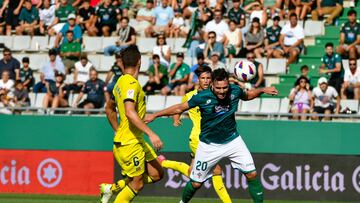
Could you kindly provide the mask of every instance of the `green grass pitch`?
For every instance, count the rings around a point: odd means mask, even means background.
[[[99,203],[99,198],[95,196],[69,196],[61,195],[63,196],[57,195],[40,195],[18,194],[0,194],[0,203]],[[180,198],[172,197],[149,197],[139,196],[132,202],[137,203],[178,203]],[[266,203],[324,203],[320,201],[293,201],[289,200],[285,201],[275,200],[270,200]],[[190,202],[195,203],[211,203],[220,202],[218,199],[200,198],[195,198]],[[252,200],[241,200],[237,199],[232,201],[235,203],[252,203]],[[326,201],[326,203],[349,203],[351,202],[339,201]],[[109,202],[113,203],[114,198]]]

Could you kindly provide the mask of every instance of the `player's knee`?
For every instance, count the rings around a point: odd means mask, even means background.
[[[197,189],[201,187],[202,183],[196,182],[191,182],[191,183],[193,187],[193,188]]]
[[[248,180],[253,180],[257,177],[257,173],[258,172],[254,171],[246,174],[245,175]]]

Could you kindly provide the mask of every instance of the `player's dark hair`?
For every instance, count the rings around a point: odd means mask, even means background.
[[[65,33],[68,34],[70,33],[73,34],[75,33],[71,30],[69,30]]]
[[[352,61],[353,61],[357,62],[356,58],[349,58],[349,62]]]
[[[309,67],[306,65],[302,65],[304,66],[301,66],[300,70],[306,69],[309,70]]]
[[[356,10],[352,9],[348,11],[347,16],[350,16],[354,14],[356,17],[357,13]]]
[[[211,74],[212,72],[212,70],[209,66],[205,65],[201,65],[195,70],[195,74],[199,77],[202,73],[206,72]]]
[[[215,81],[220,81],[229,80],[229,74],[225,69],[221,68],[219,69],[217,69],[212,72],[212,79],[213,83]]]
[[[293,17],[296,17],[297,19],[297,15],[295,13],[291,13],[289,17],[289,19]]]
[[[139,51],[137,46],[135,45],[130,45],[122,51],[120,52],[121,56],[124,67],[124,68],[131,67],[135,67],[138,63],[141,57],[141,55]]]
[[[334,47],[334,44],[331,42],[329,42],[325,44],[325,48],[330,47]]]
[[[6,47],[6,48],[3,49],[3,53],[8,52],[6,53],[11,53],[11,49],[10,49]]]
[[[158,54],[154,54],[152,57],[153,60],[157,59],[161,59],[160,58]]]
[[[305,80],[307,84],[308,82],[310,85],[310,82],[308,78],[304,76],[300,76],[296,81],[294,85],[295,87],[300,84],[300,83],[301,80]]]

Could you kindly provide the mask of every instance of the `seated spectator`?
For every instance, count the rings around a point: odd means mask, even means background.
[[[356,59],[352,59],[354,58],[350,59],[349,60],[349,69],[345,71],[344,80],[341,91],[341,98],[344,99],[348,99],[352,98],[360,101],[360,69],[358,66],[357,68],[357,63]]]
[[[312,97],[313,102],[311,103],[315,106],[311,106],[311,109],[313,109],[313,113],[312,118],[314,120],[318,120],[322,118],[322,117],[318,118],[320,117],[316,114],[325,114],[324,120],[329,120],[331,119],[330,115],[335,112],[337,114],[339,113],[340,107],[340,97],[334,87],[328,86],[327,78],[321,77],[318,81],[318,86],[313,89],[313,99]],[[334,103],[333,102],[336,98],[336,108]]]
[[[6,48],[4,48],[3,53],[3,59],[0,60],[0,74],[2,74],[2,72],[7,71],[10,73],[10,79],[15,80],[19,80],[20,78],[19,71],[20,73],[20,64],[18,60],[16,58],[12,57],[12,53],[10,49]]]
[[[309,84],[309,80],[305,77],[304,76],[300,76],[297,80],[295,84],[295,86],[291,91],[289,97],[289,99],[292,104],[291,111],[294,115],[293,114],[292,119],[297,120],[307,120],[307,116],[306,115],[302,115],[300,116],[295,114],[308,114],[310,111],[310,106],[314,106],[310,103],[313,102],[312,97],[312,95]]]
[[[342,60],[341,56],[335,53],[334,52],[334,47],[332,43],[326,43],[325,48],[326,54],[321,58],[322,63],[319,70],[320,74],[325,74],[330,75],[330,80],[329,78],[328,84],[336,89],[336,91],[340,92],[341,87],[343,80],[344,73],[342,67]]]
[[[41,106],[45,109],[47,109],[50,105],[52,109],[53,108],[63,107],[67,107],[69,106],[68,101],[69,94],[68,87],[65,83],[64,85],[64,77],[66,76],[61,73],[57,72],[55,75],[55,84],[53,85],[48,84],[50,83],[46,83],[46,87],[47,91],[45,96],[43,100],[43,105]],[[52,110],[48,112],[51,114],[54,114],[54,110]]]
[[[48,33],[50,36],[54,36],[57,33],[61,31],[63,27],[66,23],[69,18],[70,13],[75,15],[75,10],[73,6],[69,4],[68,5],[68,0],[60,0],[60,5],[55,12],[55,18],[53,22],[48,27]]]
[[[304,31],[304,30],[298,23],[297,17],[294,13],[290,15],[290,23],[288,23],[282,28],[281,33],[279,40],[281,48],[274,51],[273,55],[277,58],[281,58],[285,56],[289,56],[288,60],[286,64],[287,67],[292,63],[296,61],[299,54],[300,54],[303,47]]]
[[[0,89],[0,114],[12,114],[12,111],[8,109],[4,109],[1,107],[13,107],[14,105],[13,101],[12,103],[12,98],[9,97],[7,91],[4,89]]]
[[[180,9],[176,9],[175,12],[175,16],[172,21],[171,24],[169,37],[172,38],[185,37],[187,33],[186,31],[184,18],[182,16],[182,10]]]
[[[106,101],[109,101],[112,94],[113,89],[117,81],[123,73],[124,71],[122,64],[121,56],[120,54],[116,54],[115,57],[115,61],[111,68],[108,72],[105,81],[106,89],[105,93]],[[111,79],[111,83],[110,81]]]
[[[98,79],[98,74],[95,68],[90,71],[90,78],[85,84],[85,85],[79,95],[74,102],[73,105],[74,108],[82,108],[86,110],[103,108],[105,100],[104,96],[105,82],[100,79]],[[85,94],[87,94],[87,98],[82,102],[79,105],[79,103],[84,95]],[[86,111],[85,110],[85,114],[90,115],[91,113],[92,112]]]
[[[306,65],[304,65],[300,67],[300,71],[301,75],[298,77],[304,76],[302,77],[306,77],[308,82],[309,82],[310,88],[311,89],[313,89],[312,85],[311,87],[311,82],[310,82],[311,80],[309,74],[310,70],[309,72],[309,67]]]
[[[350,58],[357,58],[357,55],[360,56],[360,25],[357,21],[357,13],[355,10],[351,10],[347,12],[348,18],[348,22],[344,23],[342,26],[340,34],[340,43],[337,49],[337,53],[338,53],[343,56],[347,56]]]
[[[311,14],[312,14],[312,20],[313,20],[317,21],[319,18],[319,16],[330,15],[326,20],[324,24],[329,25],[333,24],[333,20],[338,16],[339,16],[342,10],[343,6],[342,7],[343,1],[344,0],[323,0],[319,1],[319,0],[317,2],[317,9],[314,9]]]
[[[197,56],[197,64],[193,65],[190,70],[191,70],[188,83],[188,88],[186,89],[190,90],[195,89],[198,84],[198,78],[196,74],[195,73],[196,69],[201,66],[207,66],[207,62],[206,64],[205,61],[204,54],[203,53],[199,53]]]
[[[200,4],[198,0],[181,1],[181,5],[179,5],[177,0],[173,0],[172,3],[172,7],[175,9],[182,8],[183,10],[183,14],[184,18],[188,18],[192,16],[192,15],[198,7]],[[206,1],[204,0],[202,1],[206,3]]]
[[[184,60],[184,54],[180,52],[181,53],[177,53],[176,63],[174,63],[170,66],[170,70],[169,74],[168,74],[171,79],[168,85],[162,88],[161,90],[161,94],[163,95],[167,95],[173,90],[176,96],[181,96],[185,95],[187,89],[187,85],[190,73],[190,68],[187,64],[183,62]]]
[[[221,62],[225,63],[225,54],[224,45],[220,42],[216,41],[216,36],[217,36],[216,32],[212,31],[209,31],[207,39],[208,39],[203,52],[206,61],[207,60],[211,60],[210,57],[212,56],[212,52],[216,52],[220,54],[219,59]]]
[[[137,14],[136,19],[136,24],[134,25],[133,26],[136,32],[140,34],[141,36],[145,36],[145,32],[144,32],[147,27],[151,26],[152,23],[154,18],[153,15],[154,17],[154,4],[153,0],[147,0],[146,3],[146,7],[140,9]]]
[[[4,12],[6,8],[3,8],[3,2],[0,2],[0,35],[4,35],[5,33],[4,34],[5,28],[5,23]]]
[[[30,91],[34,85],[35,81],[33,75],[33,71],[29,66],[29,62],[30,62],[28,57],[24,57],[22,60],[23,67],[20,70],[20,82],[21,82],[23,87],[27,90]]]
[[[26,107],[30,106],[30,101],[28,91],[23,85],[24,84],[20,82],[16,82],[15,85],[14,96],[13,98],[15,107]],[[19,114],[22,111],[15,111],[15,113]]]
[[[116,45],[112,45],[104,48],[104,55],[108,56],[121,52],[121,50],[125,49],[126,48],[130,45],[135,45],[136,43],[136,33],[134,28],[129,25],[129,19],[126,17],[122,17],[120,23],[120,28],[118,32],[119,38],[116,42]]]
[[[230,9],[228,13],[228,17],[230,21],[232,21],[236,24],[238,28],[241,28],[245,26],[246,24],[246,12],[241,8],[240,7],[240,0],[233,0],[233,8]]]
[[[116,21],[117,13],[116,8],[111,5],[111,0],[104,0],[102,4],[97,7],[96,8],[95,13],[97,17],[96,30],[97,33],[104,36],[111,36],[111,33],[116,30],[117,19]]]
[[[265,46],[264,50],[266,53],[268,59],[274,57],[273,54],[276,49],[280,49],[281,48],[279,40],[281,31],[282,28],[279,25],[280,17],[276,15],[277,16],[273,17],[273,25],[267,28],[265,33],[266,37],[264,41]]]
[[[301,21],[305,20],[307,14],[312,12],[313,8],[315,8],[316,4],[316,0],[300,0],[302,1],[298,1],[296,8],[296,13],[298,17]]]
[[[129,14],[130,4],[129,0],[114,0],[112,4],[117,10],[117,14],[118,14],[117,18],[120,19],[122,17],[129,17]]]
[[[236,22],[232,20],[230,20],[229,23],[229,32],[228,30],[225,34],[226,39],[224,44],[226,48],[225,51],[229,57],[230,61],[231,61],[232,58],[237,55],[239,51],[242,47],[242,33],[238,27],[237,29]]]
[[[24,9],[23,7],[19,16],[19,26],[16,27],[16,33],[17,35],[21,35],[25,33],[30,35],[32,36],[34,35],[36,30],[39,26],[39,14],[38,9],[34,6],[32,6],[31,0],[25,0]]]
[[[246,33],[245,42],[245,46],[246,52],[252,52],[255,54],[256,58],[262,58],[264,38],[264,32],[260,25],[259,20],[258,18],[254,18],[252,22],[248,33]]]
[[[62,27],[61,31],[57,34],[54,44],[55,48],[61,48],[62,45],[68,43],[68,40],[66,36],[68,31],[72,31],[73,35],[72,40],[75,42],[82,43],[82,31],[80,26],[76,24],[76,18],[75,14],[70,14],[68,17],[68,22]],[[61,46],[60,44],[61,41]]]
[[[82,6],[81,7],[78,12],[78,19],[77,17],[80,27],[81,27],[83,32],[86,31],[89,36],[96,36],[96,26],[95,28],[96,21],[95,10],[90,4],[90,0],[83,0]]]
[[[208,61],[208,65],[212,70],[213,71],[217,69],[222,69],[220,68],[227,70],[226,65],[219,60],[220,58],[220,53],[215,51],[211,53],[211,55],[210,60],[206,61],[207,63]]]
[[[245,6],[244,10],[249,14],[250,14],[250,22],[253,22],[254,17],[259,19],[258,23],[259,21],[260,26],[265,27],[267,24],[267,16],[266,7],[264,7],[262,3],[258,1],[254,1],[256,2],[251,3],[246,6]]]
[[[65,75],[65,67],[61,59],[57,57],[57,52],[54,48],[48,51],[49,57],[49,61],[44,64],[40,71],[40,80],[42,80],[35,84],[33,91],[36,93],[45,93],[47,92],[46,83],[47,85],[47,82],[52,89],[55,85],[55,74],[57,73],[61,73]]]
[[[6,31],[6,35],[10,36],[13,28],[14,30],[18,24],[19,20],[19,15],[23,5],[24,0],[4,0],[3,3],[1,10],[2,10],[2,16],[6,17],[5,18]]]
[[[94,68],[92,63],[90,62],[89,61],[86,54],[82,54],[80,57],[80,61],[77,61],[74,65],[74,79],[72,87],[71,85],[71,90],[78,94],[85,84],[89,79],[90,70],[93,68]]]
[[[156,42],[156,46],[153,47],[153,51],[152,54],[155,55],[159,55],[160,59],[160,62],[166,66],[169,67],[171,58],[171,47],[168,45],[167,44],[166,40],[165,35],[161,34],[159,35],[158,36]]]
[[[55,19],[55,15],[56,5],[51,5],[51,0],[44,0],[43,6],[39,11],[39,16],[40,20],[39,27],[40,34],[44,35],[46,34],[45,31],[50,29],[52,27],[50,27],[52,23]]]
[[[153,64],[151,65],[150,66],[147,72],[149,76],[149,80],[148,81],[143,88],[147,95],[156,93],[155,92],[155,91],[160,90],[167,85],[169,81],[168,76],[168,72],[167,67],[160,63],[160,57],[157,55],[153,55],[152,60],[153,58]]]
[[[145,36],[147,37],[151,37],[156,34],[165,34],[165,36],[169,36],[170,27],[172,20],[174,17],[174,13],[173,9],[169,6],[168,5],[168,0],[162,0],[161,2],[161,6],[156,7],[154,10],[153,14],[154,16],[153,25],[150,25],[145,31]]]
[[[67,71],[69,74],[74,67],[75,62],[76,62],[79,60],[81,52],[81,44],[78,42],[73,40],[73,31],[69,31],[71,30],[67,31],[66,36],[67,42],[63,43],[61,47],[60,54],[61,57],[66,68],[67,68]]]
[[[0,89],[6,90],[5,91],[6,93],[12,97],[14,88],[14,80],[10,79],[10,75],[9,71],[3,71],[1,75],[0,84]]]
[[[252,79],[246,82],[239,81],[238,79],[237,79],[231,81],[239,85],[241,88],[248,89],[248,90],[254,88],[265,87],[264,69],[263,64],[260,63],[255,60],[255,56],[254,53],[250,52],[248,52],[246,56],[246,59],[254,64],[256,68],[256,76]]]
[[[221,11],[222,10],[215,10],[214,15],[214,19],[210,21],[206,24],[205,31],[205,38],[206,40],[209,36],[210,32],[215,32],[216,34],[216,40],[217,42],[224,43],[225,41],[225,33],[230,30],[229,29],[228,25],[223,19],[223,15]]]

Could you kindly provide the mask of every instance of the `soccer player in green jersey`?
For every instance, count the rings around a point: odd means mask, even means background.
[[[208,89],[200,92],[192,97],[189,101],[172,106],[168,108],[145,117],[145,122],[149,123],[158,117],[178,114],[195,107],[199,107],[201,114],[201,126],[200,141],[195,155],[194,166],[190,175],[190,180],[186,185],[183,191],[181,202],[189,202],[197,190],[201,187],[202,183],[212,176],[212,170],[221,159],[226,158],[230,159],[232,167],[241,171],[246,177],[248,182],[250,194],[255,203],[263,202],[263,189],[261,184],[257,177],[255,166],[251,155],[236,128],[235,112],[237,111],[239,100],[251,100],[263,94],[277,95],[278,91],[273,87],[269,87],[258,89],[252,89],[246,92],[236,85],[229,85],[229,73],[223,69],[217,69],[212,74],[212,86]]]

